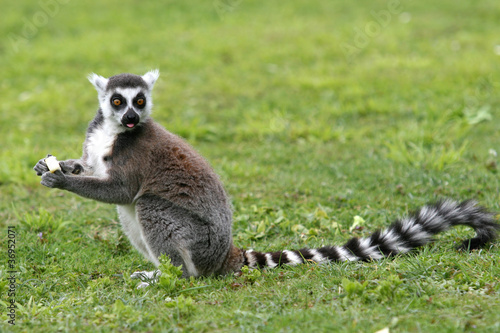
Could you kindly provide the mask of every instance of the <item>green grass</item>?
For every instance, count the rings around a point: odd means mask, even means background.
[[[436,242],[411,254],[380,262],[301,266],[226,277],[168,281],[144,290],[135,290],[136,281],[128,278],[131,271],[153,269],[129,244],[120,231],[114,207],[41,186],[31,167],[49,152],[61,159],[80,157],[85,130],[96,109],[96,93],[85,77],[90,71],[108,76],[123,72],[143,73],[158,66],[162,74],[155,87],[155,120],[186,139],[209,160],[223,180],[234,204],[234,238],[237,246],[264,251],[339,244],[353,236],[365,236],[420,205],[441,197],[474,198],[493,210],[500,211],[500,187],[498,174],[500,85],[498,24],[500,11],[497,1],[402,1],[388,24],[359,45],[356,32],[374,24],[372,13],[388,9],[389,2],[363,0],[355,3],[336,1],[185,1],[145,2],[115,1],[70,1],[52,8],[45,23],[39,2],[3,1],[4,16],[0,22],[1,112],[0,133],[0,223],[2,227],[0,264],[1,332],[125,332],[134,331],[255,332],[374,332],[388,326],[392,332],[491,332],[500,330],[500,247],[497,242],[486,249],[468,254],[454,251],[452,244],[472,235],[470,230],[460,228],[439,236]],[[16,227],[17,314],[15,327],[7,324],[7,226]],[[357,47],[356,53],[346,57],[342,44]],[[352,229],[355,215],[366,221],[361,227]],[[29,21],[40,27],[29,31]]]

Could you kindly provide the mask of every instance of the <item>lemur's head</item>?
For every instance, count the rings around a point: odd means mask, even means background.
[[[124,130],[132,129],[145,120],[151,114],[151,110],[153,105],[151,96],[153,87],[159,76],[159,70],[152,70],[142,76],[126,73],[113,76],[108,79],[93,73],[87,77],[97,90],[99,102],[104,118],[111,121]]]

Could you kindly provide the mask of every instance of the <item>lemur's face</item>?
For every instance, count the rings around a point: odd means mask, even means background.
[[[149,72],[142,76],[130,74],[121,74],[107,78],[102,77],[95,74],[90,74],[89,79],[96,88],[98,92],[99,102],[104,118],[120,128],[120,130],[129,130],[134,128],[139,124],[147,119],[150,114],[153,105],[151,95],[154,84],[159,76],[159,72],[156,70]]]
[[[133,128],[140,122],[141,118],[143,119],[150,113],[150,109],[148,101],[150,99],[150,95],[146,90],[139,88],[116,88],[106,94],[103,105],[101,106],[106,116],[114,118],[116,122],[127,128]]]

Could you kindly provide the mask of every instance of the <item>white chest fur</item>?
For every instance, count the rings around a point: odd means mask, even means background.
[[[86,149],[87,149],[87,165],[92,168],[93,176],[100,177],[107,177],[107,166],[104,160],[105,157],[110,155],[115,141],[118,134],[108,131],[102,127],[98,127],[92,132],[88,138]]]

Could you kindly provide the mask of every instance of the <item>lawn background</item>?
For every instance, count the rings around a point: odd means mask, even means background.
[[[393,332],[491,332],[500,330],[500,245],[469,254],[453,251],[453,244],[473,234],[463,227],[439,236],[436,243],[405,256],[379,262],[303,266],[242,275],[179,282],[174,292],[158,286],[136,291],[135,282],[126,277],[133,271],[153,268],[129,244],[120,231],[114,207],[42,187],[32,168],[48,152],[62,159],[79,157],[86,127],[97,109],[96,91],[85,78],[91,71],[106,76],[127,72],[142,74],[155,67],[162,71],[154,93],[154,119],[192,144],[211,163],[227,187],[234,206],[234,238],[237,246],[265,251],[338,244],[353,236],[366,236],[400,216],[436,198],[475,199],[490,209],[500,211],[498,167],[500,86],[500,4],[496,1],[298,1],[277,2],[241,0],[143,2],[139,1],[1,1],[0,40],[0,127],[1,331],[60,332],[194,331],[198,332],[309,331],[374,332],[387,326]],[[7,226],[16,226],[16,326],[7,324]]]

